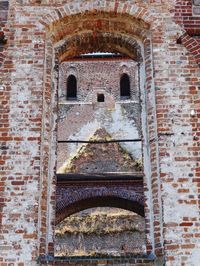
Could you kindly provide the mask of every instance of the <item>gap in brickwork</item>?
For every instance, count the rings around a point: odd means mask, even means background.
[[[133,179],[137,176],[143,177],[142,138],[139,83],[139,71],[137,62],[118,53],[99,53],[82,54],[72,59],[62,61],[59,68],[58,103],[58,122],[57,133],[58,137],[57,152],[57,170],[58,178],[62,177],[63,184],[61,189],[58,181],[57,194],[57,208],[62,207],[57,214],[55,233],[55,257],[78,256],[113,256],[146,254],[146,243],[144,211],[142,205],[138,205],[138,214],[130,210],[129,203],[122,203],[120,197],[113,200],[114,195],[124,188],[119,185],[113,186],[108,185],[106,189],[101,185],[95,185],[97,175],[107,180],[111,175],[114,183],[116,177]],[[64,185],[64,180],[73,177],[79,180],[79,187],[70,189],[68,185]],[[94,184],[93,188],[84,182],[89,177]],[[82,211],[76,212],[76,204],[84,206],[77,207]],[[61,198],[69,198],[63,201],[61,207]],[[142,193],[141,187],[139,187],[138,193]],[[128,186],[123,189],[128,192]],[[62,220],[58,217],[61,212]],[[73,199],[77,197],[77,202]],[[99,200],[94,199],[98,196]],[[83,192],[87,189],[87,193]]]
[[[46,55],[46,72],[44,96],[44,107],[45,113],[42,140],[44,145],[42,166],[43,170],[43,181],[40,189],[45,192],[48,186],[49,193],[41,195],[41,206],[46,203],[48,215],[45,210],[41,209],[41,217],[47,217],[47,227],[41,218],[40,253],[43,258],[54,257],[55,240],[54,235],[54,223],[58,224],[67,217],[77,212],[96,207],[116,207],[131,211],[145,217],[146,236],[146,256],[155,251],[156,246],[160,251],[162,246],[160,235],[154,243],[154,211],[158,218],[160,205],[155,202],[153,208],[148,208],[151,204],[151,176],[153,175],[152,184],[154,181],[155,198],[157,198],[158,187],[156,182],[157,176],[156,172],[157,166],[155,158],[155,149],[157,145],[154,141],[156,128],[154,124],[154,85],[152,81],[152,67],[151,42],[148,36],[149,28],[148,24],[137,19],[120,15],[121,24],[117,23],[118,14],[113,13],[114,19],[110,19],[110,13],[104,12],[99,13],[98,22],[92,11],[81,16],[70,16],[68,21],[64,18],[48,30],[49,36],[45,51]],[[111,53],[121,53],[121,56],[109,57],[109,62],[117,62],[120,66],[120,73],[115,80],[118,84],[112,87],[118,92],[113,97],[112,88],[107,83],[102,86],[102,82],[114,72],[114,68],[106,69],[105,58],[98,58],[98,63],[102,62],[103,66],[99,72],[104,74],[103,78],[99,77],[93,89],[92,82],[96,81],[93,76],[94,71],[90,71],[86,78],[91,78],[91,83],[87,91],[89,97],[84,97],[80,81],[81,75],[87,73],[90,64],[94,63],[97,58],[88,59],[81,56],[81,54],[105,51]],[[125,61],[135,63],[137,87],[130,85],[130,99],[123,99],[120,94],[120,78],[123,73],[128,73],[131,82],[135,79],[135,75],[131,75]],[[67,81],[68,75],[74,75],[77,80],[77,98],[69,101],[66,99]],[[86,70],[77,71],[76,62],[87,62]],[[109,26],[108,30],[104,28],[97,32],[90,31],[94,24],[98,23],[98,27]],[[82,126],[77,135],[74,131],[78,126],[73,121],[78,121],[76,117],[80,118]],[[105,94],[105,101],[98,103],[96,93]],[[123,140],[120,134],[128,133],[132,134]],[[157,225],[155,232],[162,235],[162,230]],[[85,30],[77,32],[79,26]],[[134,23],[134,27],[130,29],[130,23]],[[48,169],[45,165],[49,159]],[[66,123],[66,112],[69,116]],[[71,22],[71,28],[66,25]],[[116,30],[110,32],[110,27]],[[71,64],[66,70],[67,63]],[[65,77],[62,85],[61,78]],[[123,34],[126,27],[127,34]],[[152,174],[151,167],[155,170]],[[108,24],[103,22],[110,20]],[[77,34],[72,36],[76,30]],[[108,126],[111,125],[112,132]],[[51,95],[51,102],[48,101]],[[114,126],[111,120],[115,121]]]
[[[57,173],[63,174],[72,173],[76,174],[83,173],[138,172],[142,172],[142,158],[140,104],[138,84],[138,66],[136,62],[130,59],[105,57],[102,61],[92,55],[87,60],[81,59],[71,62],[67,61],[62,63],[59,70],[59,115],[58,128]],[[92,145],[93,141],[100,142],[105,142],[98,145]],[[106,141],[117,141],[114,143],[106,143]],[[138,142],[130,142],[138,138]],[[79,143],[84,141],[89,143]],[[101,54],[95,54],[96,57]],[[120,139],[120,143],[116,142]]]

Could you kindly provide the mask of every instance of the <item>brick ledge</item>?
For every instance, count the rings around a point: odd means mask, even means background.
[[[155,260],[155,256],[151,254],[151,255],[148,256],[144,254],[145,255],[135,255],[115,256],[82,256],[62,257],[44,256],[40,256],[37,262],[41,265],[62,265],[60,264],[69,265],[78,265],[82,264],[87,265],[91,265],[89,264],[95,265],[95,263],[102,263],[106,265],[108,263],[132,263],[136,264],[140,263],[145,264],[153,263]]]

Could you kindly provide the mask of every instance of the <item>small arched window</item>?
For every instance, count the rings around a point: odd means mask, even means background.
[[[120,97],[123,98],[130,98],[130,80],[128,75],[127,74],[123,74],[121,77],[120,82]]]
[[[77,98],[77,81],[75,76],[74,75],[70,75],[67,80],[67,100],[72,100]]]

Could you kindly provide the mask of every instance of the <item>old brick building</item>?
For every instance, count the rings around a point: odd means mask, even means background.
[[[141,108],[138,72],[138,63],[120,54],[106,54],[98,53],[80,56],[61,63],[59,70],[58,98],[57,149],[57,177],[58,183],[57,189],[56,226],[55,231],[54,252],[55,256],[78,255],[97,255],[101,257],[111,255],[120,256],[128,253],[134,255],[146,253],[146,247],[144,223],[144,215],[140,211],[144,209],[144,203],[142,185],[143,168],[142,163],[142,143]],[[105,207],[109,206],[121,207],[129,211],[128,200],[131,206],[135,206],[134,213]],[[73,179],[71,187],[67,183],[61,185],[59,181],[62,176],[62,180]],[[136,181],[139,177],[142,186],[136,186]],[[112,182],[108,183],[110,175],[114,176]],[[136,191],[141,200],[133,196]],[[98,185],[99,174],[103,179]],[[93,208],[97,206],[104,206],[104,209]],[[116,184],[116,179],[121,180],[121,184]],[[132,187],[129,179],[135,181]],[[126,202],[122,206],[122,201]],[[79,177],[79,181],[75,180]],[[86,180],[90,179],[90,183]]]
[[[200,192],[199,137],[200,100],[199,96],[200,32],[200,0],[134,0],[126,1],[18,0],[0,1],[0,160],[0,265],[36,265],[46,263],[50,265],[91,265],[139,265],[196,266],[200,265],[200,212],[199,196]],[[137,69],[134,80],[139,92],[141,127],[134,121],[135,129],[141,128],[142,150],[144,166],[144,173],[141,183],[140,175],[134,179],[129,176],[125,181],[108,174],[107,179],[94,175],[92,181],[87,179],[83,185],[86,189],[83,194],[80,186],[81,176],[65,179],[56,175],[56,163],[59,159],[59,147],[57,152],[59,137],[59,117],[64,107],[58,108],[58,103],[63,97],[59,87],[62,81],[60,74],[66,62],[71,62],[70,66],[76,63],[71,58],[94,52],[120,53],[132,59]],[[54,257],[54,234],[55,224],[60,218],[59,214],[69,215],[71,210],[66,204],[73,206],[75,211],[81,208],[89,206],[85,196],[89,196],[91,207],[104,204],[106,199],[110,206],[128,208],[145,216],[146,232],[146,253],[137,257],[124,255],[118,258],[106,258],[64,259]],[[109,91],[110,86],[100,84],[92,95],[93,88],[89,86],[89,100],[94,106],[94,112],[98,113],[97,103],[108,107],[121,99],[118,95]],[[97,136],[108,140],[111,135],[107,128],[104,132],[95,130],[92,140]],[[69,93],[66,97],[73,98],[77,95],[77,101],[83,101],[81,93],[76,95]],[[75,76],[77,71],[72,66],[67,75]],[[130,100],[129,106],[137,113],[137,105]],[[75,167],[80,164],[80,158],[76,158]],[[66,212],[60,212],[64,206]],[[72,192],[79,191],[78,196]],[[122,157],[120,165],[124,165]],[[120,70],[125,73],[127,68]],[[76,116],[76,111],[70,115]]]
[[[73,143],[58,143],[57,162],[58,173],[65,172],[63,168],[66,163],[69,165],[75,155],[77,158],[73,165],[78,169],[72,171],[77,173],[84,172],[96,173],[115,172],[134,172],[133,163],[131,169],[131,162],[127,163],[127,167],[120,165],[120,160],[123,156],[122,151],[120,154],[116,154],[114,145],[121,145],[136,161],[142,158],[141,144],[141,126],[138,75],[138,67],[136,62],[118,55],[110,58],[108,56],[98,57],[98,55],[87,58],[74,59],[70,62],[65,61],[61,64],[59,72],[58,107],[59,119],[57,128],[58,136],[58,141],[73,140]],[[95,147],[96,151],[93,157],[94,165],[86,163],[87,159],[83,158],[85,167],[81,162],[82,160],[78,164],[78,158],[80,153],[91,148],[90,152],[94,151],[94,147],[83,146],[84,143],[76,143],[76,141],[93,139],[106,140],[107,137],[113,140],[125,140],[138,139],[138,142],[133,143],[129,142],[124,142],[113,144],[111,142],[109,147],[102,144]],[[101,153],[104,158],[104,163],[99,163],[103,160],[100,159]],[[126,82],[122,84],[124,79],[127,79],[127,87]],[[112,160],[116,157],[117,164]],[[74,91],[74,95],[67,95]],[[75,82],[71,81],[73,77]],[[104,154],[103,150],[107,151]],[[83,151],[80,151],[81,147]]]

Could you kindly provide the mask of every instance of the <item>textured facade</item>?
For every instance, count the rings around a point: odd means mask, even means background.
[[[143,167],[142,150],[141,107],[137,62],[124,56],[112,54],[92,54],[81,56],[62,63],[59,69],[58,100],[58,112],[57,135],[58,140],[57,151],[57,172],[56,221],[55,235],[54,248],[56,256],[92,255],[105,256],[137,255],[146,253],[146,242],[144,222],[144,196],[142,180]],[[131,211],[124,216],[124,212],[114,208],[105,208],[103,212],[97,208],[84,210],[95,206],[119,207]],[[67,178],[71,178],[71,182],[63,181]],[[130,221],[132,226],[124,226]],[[73,233],[72,225],[77,225]],[[86,229],[90,223],[91,230]],[[63,182],[58,181],[61,175]],[[79,177],[77,183],[73,179]],[[107,228],[106,233],[101,228]],[[101,175],[102,181],[98,180]],[[109,224],[106,220],[111,220]],[[67,228],[71,228],[69,233]],[[113,179],[109,180],[112,175]]]
[[[62,265],[71,265],[78,263],[71,261],[55,261],[54,256],[54,239],[56,178],[55,171],[56,162],[58,85],[59,77],[59,66],[65,59],[85,53],[102,51],[107,52],[117,52],[125,54],[137,62],[142,105],[141,116],[141,125],[143,137],[144,177],[143,182],[145,201],[146,243],[146,255],[138,258],[92,261],[77,262],[83,264],[146,265],[186,266],[191,265],[198,266],[200,259],[199,192],[200,194],[199,138],[200,100],[199,96],[200,32],[200,4],[198,0],[146,0],[114,1],[20,0],[0,1],[0,99],[0,210],[0,265],[36,265],[43,263]]]
[[[96,208],[94,209],[86,210],[67,218],[58,225],[55,230],[55,253],[57,256],[70,255],[96,255],[103,254],[104,256],[108,254],[116,256],[121,254],[128,253],[136,254],[145,252],[145,225],[144,218],[132,212],[130,212],[120,209],[112,208],[114,209],[106,208]]]
[[[81,173],[87,172],[94,173],[119,172],[137,172],[134,166],[138,160],[142,160],[142,152],[141,141],[135,142],[107,143],[103,144],[81,143],[76,143],[76,141],[89,141],[124,140],[141,139],[141,121],[138,78],[138,67],[135,61],[122,57],[109,58],[104,56],[104,58],[93,58],[74,60],[71,62],[63,62],[60,67],[59,73],[58,108],[59,117],[57,129],[58,135],[58,141],[71,140],[75,142],[71,143],[58,143],[57,156],[57,173],[64,173],[68,172]],[[68,81],[71,74],[76,80],[76,87],[77,94],[75,98],[67,99]],[[127,97],[121,96],[120,87],[124,86],[119,84],[123,76],[128,74],[130,89],[130,96]],[[98,101],[99,94],[103,96],[103,102]]]

